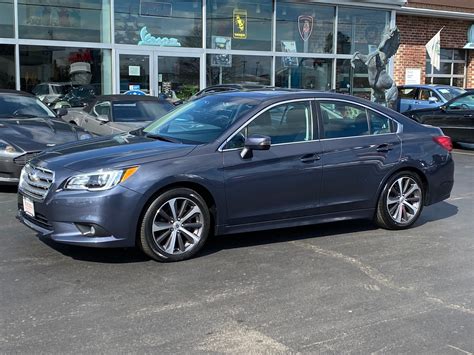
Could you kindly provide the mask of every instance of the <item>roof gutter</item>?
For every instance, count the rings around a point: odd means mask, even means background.
[[[451,11],[439,10],[427,9],[423,8],[407,7],[402,7],[396,10],[397,14],[406,15],[431,17],[446,18],[462,20],[469,20],[474,22],[474,13],[467,13]]]

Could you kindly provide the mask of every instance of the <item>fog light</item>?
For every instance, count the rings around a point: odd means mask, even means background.
[[[90,224],[76,223],[76,226],[84,237],[104,237],[109,235],[104,228],[103,228],[98,225],[94,224]]]

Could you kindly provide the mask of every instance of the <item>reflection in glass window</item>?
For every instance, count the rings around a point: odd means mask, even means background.
[[[320,104],[323,126],[324,138],[335,138],[366,135],[369,134],[369,129],[366,109],[346,102],[336,102],[333,101],[329,102],[321,102]]]
[[[270,85],[271,65],[271,57],[230,55],[230,66],[225,66],[219,65],[212,57],[217,55],[208,55],[207,62],[207,86],[219,84],[234,83],[259,84],[264,85]]]
[[[14,11],[13,0],[0,0],[0,38],[10,38],[14,37]]]
[[[146,45],[168,47],[202,47],[202,6],[200,0],[168,0],[164,1],[150,0],[115,0],[114,4],[115,26],[115,43]]]
[[[200,62],[199,58],[173,57],[162,57],[161,55],[158,59],[158,78],[159,92],[165,95],[167,99],[173,102],[180,100],[186,100],[199,91],[199,86]]]
[[[221,42],[226,42],[223,49],[248,50],[257,50],[266,51],[271,50],[272,22],[273,8],[272,0],[264,0],[262,1],[250,0],[244,2],[236,0],[209,0],[207,3],[207,48],[222,48]]]
[[[50,1],[46,2],[41,0],[19,0],[18,6],[19,20],[19,38],[36,39],[77,41],[86,42],[110,42],[110,0],[104,0],[100,1],[94,0],[72,0]]]
[[[389,12],[380,10],[372,10],[357,8],[351,8],[339,7],[338,18],[338,26],[337,53],[342,54],[352,54],[357,51],[363,54],[367,54],[376,50],[381,40],[381,35],[386,27],[389,23]]]
[[[39,99],[54,108],[63,107],[78,107],[83,106],[89,102],[97,95],[111,93],[111,55],[109,50],[77,48],[31,46],[20,46],[20,72],[21,90],[35,93]]]
[[[297,66],[289,65],[289,60],[285,57],[277,57],[275,79],[275,86],[279,87],[292,88],[312,89],[314,90],[327,91],[331,89],[332,65],[332,59],[304,58],[294,58],[294,61]]]
[[[0,89],[15,89],[15,64],[14,49],[14,45],[0,45]]]
[[[351,67],[350,59],[338,59],[336,67],[336,92],[345,93],[364,98],[370,101],[371,91],[368,80],[367,68],[359,61],[355,62],[355,68]]]
[[[286,52],[330,53],[333,53],[333,37],[334,25],[335,7],[323,6],[309,3],[279,2],[277,4],[276,18],[277,20],[276,30],[277,34],[276,39],[276,50]]]

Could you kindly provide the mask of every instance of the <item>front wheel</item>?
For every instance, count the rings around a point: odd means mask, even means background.
[[[209,210],[203,198],[193,190],[185,188],[178,188],[166,192],[157,197],[150,205],[145,212],[141,225],[139,239],[139,243],[144,253],[155,260],[164,262],[171,261],[178,261],[188,259],[197,253],[203,246],[209,234],[210,228],[210,217]]]
[[[404,229],[408,228],[414,224],[419,217],[423,208],[424,188],[422,183],[418,175],[408,171],[404,171],[396,174],[387,180],[378,202],[375,221],[377,225],[383,228],[395,230]]]

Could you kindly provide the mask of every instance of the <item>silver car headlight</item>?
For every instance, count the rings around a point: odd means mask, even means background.
[[[111,189],[120,183],[125,181],[135,173],[138,169],[138,167],[131,167],[131,168],[112,170],[100,170],[95,172],[83,174],[75,175],[69,178],[64,185],[64,190],[77,190],[100,191]]]

